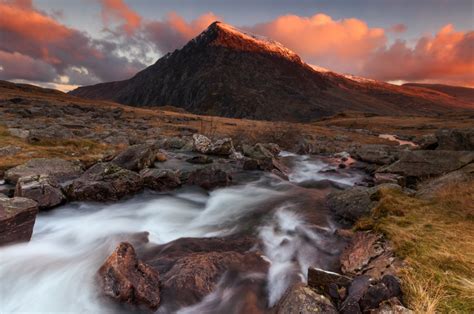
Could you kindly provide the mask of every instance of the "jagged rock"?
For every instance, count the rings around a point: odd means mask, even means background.
[[[10,183],[16,184],[16,183],[20,177],[40,175],[48,175],[59,182],[63,182],[69,180],[79,177],[83,173],[81,166],[76,163],[57,158],[53,158],[49,159],[45,158],[35,158],[37,159],[32,159],[26,163],[8,170],[5,174],[5,180]]]
[[[436,132],[436,136],[438,144],[437,150],[444,150],[467,151],[474,151],[474,127],[469,129],[441,129]]]
[[[228,156],[232,154],[235,151],[232,140],[231,138],[222,138],[224,139],[219,139],[212,143],[208,153],[215,155],[219,155]]]
[[[135,193],[139,191],[143,188],[143,184],[139,174],[110,163],[97,163],[86,171],[81,177],[73,181],[67,188],[67,194],[70,199],[75,200],[106,201],[114,201]]]
[[[140,307],[143,307],[155,311],[158,309],[160,302],[160,280],[159,273],[151,267],[137,258],[135,251],[132,245],[123,241],[108,258],[100,268],[97,275],[102,291],[105,295],[118,301]]]
[[[54,207],[64,202],[66,198],[62,191],[60,186],[56,180],[48,175],[36,175],[34,176],[21,177],[16,184],[15,195],[17,197],[23,197],[31,199],[37,202],[39,209],[45,209]]]
[[[332,192],[328,195],[327,202],[329,208],[336,218],[337,220],[346,225],[350,225],[356,222],[360,218],[368,214],[376,204],[374,197],[380,189],[385,188],[400,190],[402,189],[399,185],[391,184],[382,184],[371,188],[367,188],[358,186],[350,188],[346,190]]]
[[[401,150],[399,146],[395,146],[375,144],[371,144],[367,145],[364,145],[356,149],[352,152],[352,156],[357,159],[365,162],[378,164],[381,165],[386,165],[390,164],[398,159],[400,155],[400,150]]]
[[[349,287],[348,291],[348,295],[344,301],[339,308],[339,312],[343,314],[351,314],[362,313],[361,308],[359,302],[366,292],[370,286],[373,281],[370,277],[371,276],[364,275],[354,278],[354,279]]]
[[[275,313],[279,314],[296,313],[300,314],[323,313],[338,313],[336,309],[329,299],[323,295],[318,294],[310,288],[302,284],[297,284],[291,287],[290,287],[275,308]]]
[[[181,181],[179,175],[176,171],[168,169],[143,169],[140,173],[144,186],[151,189],[158,191],[163,191],[175,189],[181,185]]]
[[[157,149],[153,145],[142,144],[131,146],[122,152],[113,159],[111,162],[125,169],[135,171],[139,171],[143,169],[152,166],[156,158]]]
[[[431,177],[438,176],[461,168],[474,161],[474,152],[464,151],[420,150],[404,152],[398,161],[390,165],[378,170],[378,172],[385,173],[392,173],[404,176],[407,186],[411,187],[417,184],[418,181]]]
[[[230,174],[224,170],[212,166],[203,168],[197,169],[190,173],[187,182],[188,184],[197,185],[205,189],[209,190],[218,187],[228,186],[232,182],[232,178]]]
[[[11,156],[16,154],[20,152],[23,149],[20,147],[11,145],[7,145],[9,146],[0,147],[0,157]]]
[[[372,278],[379,279],[388,274],[396,274],[395,270],[399,263],[395,258],[387,242],[379,235],[368,232],[356,232],[349,243],[342,252],[340,258],[341,269],[344,274],[351,276],[355,276],[365,274],[370,275]]]
[[[329,294],[330,286],[332,285],[336,285],[340,287],[347,287],[351,283],[352,279],[344,275],[328,271],[313,267],[308,267],[308,286],[309,286],[315,289],[319,292]]]
[[[32,235],[33,229],[38,211],[38,207],[36,202],[27,198],[17,197],[12,198],[0,197],[0,246],[21,242],[26,242],[30,240]]]
[[[188,159],[186,161],[193,164],[208,164],[213,163],[213,159],[205,155],[197,155],[199,156],[195,156]]]

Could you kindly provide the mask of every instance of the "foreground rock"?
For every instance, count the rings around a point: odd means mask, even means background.
[[[168,169],[143,169],[140,173],[144,186],[151,189],[158,191],[163,191],[172,190],[181,186],[181,181],[179,175],[176,171]]]
[[[158,151],[154,146],[145,144],[131,146],[122,152],[113,159],[111,162],[125,169],[135,171],[139,171],[143,169],[151,166],[154,162]]]
[[[301,284],[297,284],[290,288],[289,288],[276,307],[275,313],[279,314],[296,313],[301,314],[324,313],[339,313],[329,299],[323,295],[317,293],[307,286]]]
[[[98,279],[103,293],[107,296],[121,302],[155,311],[159,307],[160,301],[160,290],[159,273],[148,265],[137,259],[135,251],[132,245],[123,241],[107,259],[98,271]]]
[[[474,151],[474,128],[469,129],[441,129],[436,132],[437,144],[438,142],[437,149],[440,150],[445,150],[468,151]]]
[[[38,210],[37,204],[35,201],[25,198],[20,197],[8,198],[0,196],[0,246],[21,242],[28,242],[31,238],[36,217]]]
[[[9,169],[5,174],[5,180],[10,183],[16,184],[16,183],[20,177],[44,175],[48,175],[59,182],[63,182],[69,180],[79,177],[83,173],[81,166],[76,163],[57,158],[53,158],[49,159],[45,158],[37,158],[29,161],[25,164]]]
[[[405,177],[406,184],[410,187],[415,186],[418,181],[431,177],[438,176],[461,168],[474,161],[474,152],[464,151],[419,150],[415,151],[404,152],[399,160],[396,162],[379,170],[378,172],[399,174]]]
[[[97,163],[86,171],[81,177],[73,181],[66,189],[68,197],[73,200],[90,201],[115,201],[129,195],[135,194],[143,188],[143,184],[140,175],[132,171],[120,167],[112,163]]]
[[[32,176],[22,177],[18,180],[15,191],[15,196],[28,198],[37,202],[39,209],[45,209],[57,206],[63,203],[66,199],[66,198],[62,191],[60,186],[56,180],[48,175],[36,175]]]
[[[360,218],[366,215],[368,215],[377,203],[375,196],[380,189],[388,189],[401,190],[401,186],[394,184],[381,184],[373,188],[357,187],[353,187],[349,189],[341,191],[335,191],[328,195],[327,203],[330,210],[338,221],[346,225],[352,225]]]

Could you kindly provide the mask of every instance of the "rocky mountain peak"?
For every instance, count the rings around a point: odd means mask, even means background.
[[[194,38],[192,42],[200,44],[204,44],[223,47],[238,51],[249,52],[264,53],[302,63],[300,57],[294,52],[284,46],[280,43],[258,35],[252,34],[246,31],[241,30],[231,25],[219,21],[215,21],[205,30],[201,34]]]

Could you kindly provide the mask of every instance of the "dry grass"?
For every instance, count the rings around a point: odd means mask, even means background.
[[[99,160],[107,153],[117,149],[117,147],[84,139],[50,140],[42,140],[37,143],[31,144],[20,138],[11,136],[5,127],[0,125],[0,147],[9,146],[9,145],[21,147],[22,150],[16,154],[9,156],[4,156],[0,157],[0,170],[4,170],[26,162],[33,158],[48,158],[57,157],[69,160],[79,160],[87,164]]]
[[[448,185],[438,192],[435,198],[428,201],[410,197],[394,191],[381,191],[379,206],[375,208],[372,217],[359,222],[358,228],[372,228],[385,234],[393,243],[396,253],[405,260],[407,267],[402,273],[407,304],[417,313],[474,313],[474,224],[473,214],[474,198],[474,182],[465,182]]]

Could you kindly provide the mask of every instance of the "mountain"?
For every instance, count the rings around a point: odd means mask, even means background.
[[[203,32],[180,49],[166,55],[152,65],[138,73],[132,79],[81,87],[69,93],[73,95],[87,98],[111,100],[124,104],[135,106],[161,106],[170,105],[183,108],[192,113],[224,116],[228,117],[273,120],[308,121],[348,110],[392,115],[405,114],[429,114],[445,112],[454,108],[473,108],[473,104],[447,95],[434,95],[428,92],[350,76],[345,76],[308,65],[295,53],[276,42],[240,31],[229,25],[219,22],[214,22]]]
[[[455,86],[439,84],[433,84],[411,83],[407,83],[402,86],[407,87],[432,90],[449,95],[458,99],[469,102],[474,102],[474,88]]]

